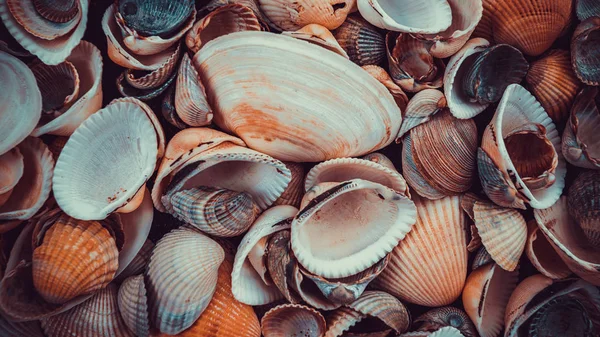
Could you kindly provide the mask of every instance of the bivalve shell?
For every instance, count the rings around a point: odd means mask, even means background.
[[[79,95],[80,78],[76,68],[71,62],[66,61],[58,65],[53,66],[47,65],[41,62],[34,62],[30,67],[36,78],[42,97],[42,114],[41,123],[45,123],[61,114],[72,105]]]
[[[192,15],[195,13],[194,2],[190,0],[179,0],[175,1],[165,0],[146,1],[142,0],[117,0],[116,4],[118,8],[118,13],[121,14],[126,25],[143,36],[169,36],[181,29]]]
[[[382,32],[358,15],[350,15],[341,26],[334,31],[335,38],[347,54],[351,61],[361,66],[370,65],[379,65],[386,59],[385,37]]]
[[[592,169],[600,169],[600,138],[596,131],[600,124],[600,112],[598,102],[600,102],[600,96],[597,88],[589,87],[585,87],[577,96],[574,103],[562,137],[562,152],[568,162],[576,166]]]
[[[260,8],[263,13],[268,17],[272,24],[285,31],[291,31],[299,29],[305,25],[314,23],[319,24],[329,29],[335,29],[343,23],[351,10],[355,1],[353,0],[300,0],[296,1],[288,0],[259,0]]]
[[[302,40],[324,48],[338,54],[343,57],[349,59],[348,54],[340,45],[332,33],[325,27],[318,24],[309,24],[296,31],[286,32],[282,32],[282,34]]]
[[[387,71],[383,68],[379,66],[375,65],[366,65],[361,68],[367,72],[376,79],[387,88],[390,93],[394,98],[398,107],[403,111],[406,107],[408,103],[408,98],[400,86],[395,83]]]
[[[180,64],[179,71],[177,76],[174,102],[177,115],[186,124],[192,126],[204,126],[211,123],[213,116],[212,110],[207,100],[205,89],[196,70],[194,68],[189,57],[186,52],[184,55]]]
[[[25,336],[32,337],[45,337],[43,332],[39,321],[19,322],[14,322],[10,321],[4,316],[0,315],[0,334],[4,337],[21,337]]]
[[[118,307],[125,325],[138,337],[149,337],[150,324],[148,316],[148,310],[147,295],[143,275],[138,275],[127,278],[121,285],[118,292]]]
[[[261,321],[261,328],[264,337],[282,337],[300,335],[306,337],[322,337],[326,329],[326,323],[321,313],[307,306],[296,304],[282,304],[271,309],[264,315]]]
[[[423,124],[429,121],[433,115],[447,107],[447,102],[444,95],[441,91],[433,89],[426,89],[415,94],[406,107],[404,111],[404,116],[400,131],[397,136],[396,141],[398,143],[400,142],[401,138],[413,128],[421,124]]]
[[[573,218],[577,221],[589,243],[600,249],[600,207],[598,203],[600,202],[600,172],[596,171],[587,171],[579,174],[570,187],[568,193],[568,197],[569,211]]]
[[[598,48],[598,43],[600,39],[600,17],[592,17],[580,23],[575,30],[573,38],[571,42],[571,60],[573,68],[578,78],[587,85],[596,86],[600,85],[600,48]]]
[[[600,3],[593,0],[576,0],[576,14],[579,20],[583,21],[593,16],[600,16]]]
[[[567,266],[556,252],[546,237],[539,228],[535,220],[531,220],[528,224],[529,233],[525,251],[532,265],[542,274],[552,279],[560,279],[568,277],[572,273]]]
[[[449,28],[452,23],[452,10],[447,0],[407,1],[373,0],[357,0],[358,8],[362,16],[368,21],[375,26],[389,30],[410,33],[435,34],[443,31]]]
[[[284,162],[285,166],[290,170],[291,175],[291,179],[287,187],[281,195],[272,205],[289,205],[293,206],[297,208],[300,207],[300,204],[305,191],[304,189],[306,172],[302,163]]]

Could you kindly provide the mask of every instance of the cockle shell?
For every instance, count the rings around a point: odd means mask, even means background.
[[[36,56],[43,62],[50,65],[56,65],[62,62],[70,55],[73,50],[80,42],[86,28],[88,16],[88,10],[89,4],[88,0],[77,0],[78,11],[77,15],[70,23],[62,24],[53,23],[38,15],[32,1],[1,0],[0,3],[0,16],[4,24],[9,32],[21,46]],[[42,38],[33,34],[32,24],[40,28],[39,24],[51,25],[45,28],[50,35]],[[56,36],[57,31],[56,27],[68,27],[61,32],[65,34],[61,36]],[[45,35],[38,32],[37,35]],[[73,26],[71,30],[67,28]]]
[[[600,138],[595,131],[600,124],[600,112],[599,108],[600,96],[597,88],[587,87],[582,90],[577,96],[574,103],[562,137],[562,152],[566,160],[572,164],[581,167],[592,169],[600,169]]]
[[[575,74],[571,65],[570,52],[562,50],[551,50],[545,56],[531,64],[528,72],[526,78],[527,87],[541,104],[542,106],[555,123],[560,125],[568,118],[571,108],[581,84]]]
[[[452,327],[460,331],[461,334],[465,337],[477,337],[477,330],[473,323],[468,316],[463,310],[453,307],[441,307],[439,308],[433,309],[420,316],[414,320],[413,325],[419,326],[418,331],[425,331],[434,332],[446,327]]]
[[[74,131],[58,159],[53,180],[55,200],[67,214],[82,219],[102,219],[120,207],[129,206],[134,210],[142,201],[144,185],[153,173],[158,155],[158,138],[153,124],[143,107],[132,101],[115,101],[91,116]],[[89,176],[95,176],[91,182]]]
[[[221,36],[240,31],[262,31],[260,23],[254,11],[250,8],[242,4],[232,3],[217,8],[195,23],[191,30],[186,34],[185,42],[189,50],[194,54],[208,42]]]
[[[17,146],[18,151],[22,156],[23,171],[21,176],[17,183],[12,187],[12,191],[9,196],[0,208],[0,220],[9,220],[13,219],[26,220],[30,218],[39,211],[42,206],[49,196],[52,188],[52,181],[54,165],[54,161],[50,152],[45,144],[39,138],[28,137]]]
[[[300,335],[306,337],[322,337],[326,329],[326,323],[321,313],[307,306],[296,304],[284,304],[275,307],[267,312],[263,317],[261,321],[261,329],[264,337],[282,337]]]
[[[36,78],[42,97],[42,118],[40,122],[44,123],[48,120],[60,115],[63,110],[68,109],[78,96],[79,94],[80,79],[77,70],[71,62],[67,61],[54,66],[47,65],[41,62],[34,62],[30,67]]]
[[[118,292],[118,307],[124,323],[136,337],[149,337],[150,324],[148,316],[148,310],[147,295],[143,275],[138,275],[127,278],[121,285]]]
[[[3,136],[0,142],[0,155],[5,153],[25,139],[33,130],[37,124],[41,116],[42,104],[42,97],[34,75],[30,69],[21,61],[8,53],[0,52],[0,76],[4,85],[3,95],[0,99],[0,132]]]
[[[465,283],[468,258],[466,236],[466,218],[460,207],[460,197],[454,196],[433,201],[414,197],[418,215],[417,221],[410,233],[398,244],[391,253],[391,259],[387,267],[377,279],[373,282],[375,286],[403,300],[425,306],[440,306],[450,304],[459,297]]]
[[[583,21],[593,16],[600,16],[600,4],[593,0],[576,0],[576,13],[579,20]]]
[[[302,163],[284,162],[285,166],[290,170],[291,175],[291,179],[288,185],[284,191],[281,195],[272,205],[289,205],[299,208],[300,204],[305,191],[304,189],[306,172]]]
[[[367,72],[376,79],[387,88],[390,93],[394,98],[398,107],[403,111],[404,111],[409,101],[407,96],[402,89],[402,88],[395,83],[387,71],[383,68],[379,66],[375,65],[366,65],[361,68]]]
[[[198,232],[186,229],[175,229],[163,237],[156,245],[149,262],[146,271],[147,287],[150,318],[156,328],[163,333],[172,334],[177,334],[190,327],[207,307],[214,293],[218,277],[218,269],[225,257],[224,252],[220,245],[208,237]]]
[[[295,38],[311,43],[324,48],[340,55],[348,59],[349,57],[345,50],[340,45],[332,33],[325,27],[318,24],[309,24],[296,31],[286,32],[282,32],[282,35],[286,35]]]
[[[72,0],[55,1],[43,0],[34,0],[33,3],[34,6],[39,15],[50,21],[58,23],[64,23],[69,21],[73,19],[78,15],[79,9],[76,1]]]
[[[598,47],[598,42],[600,38],[600,17],[592,17],[580,23],[575,30],[573,38],[571,41],[571,61],[575,72],[578,78],[584,83],[588,85],[596,86],[600,85],[600,50]]]
[[[566,166],[560,148],[560,138],[554,124],[541,106],[529,92],[519,85],[513,84],[507,88],[492,120],[485,130],[481,147],[478,154],[479,175],[484,191],[491,200],[500,206],[525,209],[525,202],[535,209],[542,209],[553,205],[559,197],[565,184]]]
[[[171,35],[180,29],[194,12],[194,2],[190,0],[180,0],[176,1],[162,0],[151,1],[131,0],[117,0],[116,4],[118,8],[118,13],[121,14],[126,24],[144,36],[167,36]]]
[[[115,82],[117,89],[122,96],[127,98],[131,97],[143,101],[147,101],[157,97],[167,90],[177,77],[177,73],[174,68],[175,63],[164,64],[163,67],[147,74],[138,79],[133,77],[136,75],[135,71],[131,69],[126,70],[118,76]],[[137,82],[136,85],[141,86],[146,86],[148,81],[152,87],[154,82],[162,84],[152,88],[145,88],[139,89],[129,83],[131,82]],[[177,48],[173,58],[167,61],[171,61],[176,62],[180,48]],[[169,72],[165,73],[165,67],[167,67]]]
[[[342,182],[354,179],[361,179],[381,184],[402,193],[408,195],[408,187],[402,175],[394,168],[389,168],[376,162],[370,160],[357,158],[340,158],[329,160],[316,165],[307,173],[304,189],[307,191],[314,186],[324,182]]]
[[[421,331],[415,332],[410,332],[399,335],[399,337],[467,337],[462,334],[460,330],[450,326],[447,327],[444,327],[436,331],[432,332],[425,332]]]
[[[0,334],[4,337],[21,337],[25,336],[32,337],[45,337],[43,332],[39,321],[19,322],[14,322],[10,321],[6,318],[0,314]]]
[[[179,71],[177,76],[174,102],[177,115],[186,124],[192,126],[204,126],[211,123],[213,116],[211,107],[208,103],[204,85],[203,85],[197,72],[194,68],[188,55],[184,54],[180,64]]]
[[[481,337],[497,337],[504,326],[504,318],[506,307],[512,292],[516,288],[518,280],[518,270],[511,272],[506,271],[495,264],[489,264],[473,271],[468,278],[464,288],[462,298],[465,310],[474,323]]]
[[[12,193],[14,188],[22,177],[24,172],[24,163],[23,156],[17,147],[16,147],[0,156],[0,209],[6,202]]]
[[[283,30],[290,31],[296,30],[308,24],[314,23],[319,24],[331,30],[335,29],[341,25],[345,20],[352,8],[356,0],[300,0],[296,1],[288,0],[259,0],[260,8],[263,13],[267,16],[273,25]]]
[[[416,211],[413,202],[405,195],[380,184],[360,179],[355,179],[339,183],[322,183],[314,186],[305,196],[302,203],[302,208],[293,221],[291,229],[291,242],[293,251],[298,261],[311,273],[327,278],[341,278],[353,275],[372,266],[393,249],[407,234],[416,220]]]
[[[295,216],[298,211],[295,207],[283,205],[272,207],[261,214],[256,220],[252,226],[242,239],[238,248],[235,258],[232,274],[232,290],[233,294],[237,300],[243,303],[251,305],[259,305],[271,303],[284,297],[274,284],[268,285],[264,282],[261,274],[254,267],[248,258],[251,251],[258,244],[260,240],[282,230],[289,229],[291,225],[291,218]]]
[[[361,66],[370,65],[379,65],[386,59],[385,39],[384,34],[378,29],[365,20],[359,15],[350,15],[334,32],[335,38],[347,54],[351,61]]]
[[[570,187],[568,193],[569,212],[581,228],[589,243],[600,249],[600,206],[598,206],[600,193],[600,172],[596,171],[586,171],[579,174]]]
[[[452,10],[447,0],[430,0],[414,2],[410,1],[376,0],[357,0],[358,8],[362,16],[368,21],[375,26],[389,30],[411,33],[434,34],[441,32],[449,28],[452,23]]]
[[[38,10],[35,5],[34,1],[27,1],[23,2],[12,0],[7,0],[6,4],[12,16],[19,24],[23,28],[31,35],[40,39],[51,41],[66,35],[70,33],[80,22],[82,17],[80,8],[81,4],[79,0],[73,4],[76,11],[75,15],[72,19],[65,22],[58,22],[45,18]]]
[[[395,142],[399,143],[402,137],[410,130],[418,125],[428,122],[434,114],[447,107],[447,103],[444,95],[441,91],[433,89],[425,89],[415,94],[406,107],[406,109],[403,109],[404,113],[404,118]]]
[[[215,123],[220,127],[239,136],[252,148],[282,160],[298,162],[321,161],[337,157],[356,156],[375,151],[391,143],[400,126],[401,114],[393,98],[386,88],[356,65],[340,56],[306,42],[284,36],[262,32],[239,32],[224,36],[210,42],[195,55],[193,61],[206,86],[209,99],[215,112]],[[275,69],[272,64],[290,61],[306,71]],[[329,85],[332,77],[338,78],[333,91]],[[247,57],[260,52],[261,58]],[[273,89],[267,92],[261,89],[266,86]],[[306,125],[307,120],[312,121],[309,129]]]
[[[539,228],[536,221],[534,220],[528,222],[528,227],[529,233],[525,251],[531,263],[539,272],[548,277],[554,279],[559,279],[568,277],[572,273],[567,266],[556,252],[546,237]]]
[[[63,337],[74,336],[99,337],[109,336],[120,337],[133,337],[133,335],[128,329],[121,317],[117,302],[118,288],[115,284],[110,284],[87,301],[68,311],[42,320],[41,322],[44,332],[49,336]]]

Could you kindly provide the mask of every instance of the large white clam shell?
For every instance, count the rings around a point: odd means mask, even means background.
[[[372,24],[378,27],[389,30],[411,33],[432,34],[441,32],[449,28],[452,22],[452,10],[447,0],[424,0],[420,1],[406,0],[358,0],[357,2],[359,11],[364,18]]]
[[[0,155],[14,147],[27,137],[35,127],[41,117],[42,101],[42,97],[35,78],[31,70],[21,61],[17,58],[5,52],[0,52],[0,80],[2,83],[2,88],[0,96],[0,136]]]
[[[281,160],[301,162],[315,162],[333,158],[363,155],[389,145],[399,130],[402,117],[399,109],[386,87],[355,64],[341,56],[307,42],[285,36],[262,32],[236,32],[210,41],[194,56],[193,63],[204,81],[209,99],[214,111],[214,121],[220,127],[239,136],[252,148]],[[280,64],[294,64],[295,67],[279,67]]]
[[[104,219],[112,212],[128,204],[133,199],[141,203],[143,195],[143,186],[153,173],[157,161],[158,143],[155,127],[142,107],[134,102],[116,101],[91,116],[80,125],[68,140],[57,161],[54,178],[54,195],[59,206],[68,214],[76,218],[85,220]]]

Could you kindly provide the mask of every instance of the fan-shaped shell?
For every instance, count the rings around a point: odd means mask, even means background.
[[[400,131],[397,136],[396,141],[398,143],[400,142],[401,138],[413,128],[421,124],[428,122],[434,114],[447,107],[447,103],[444,95],[441,91],[433,89],[426,89],[417,93],[413,97],[408,103],[404,112],[404,117]]]
[[[157,161],[158,143],[155,127],[143,108],[134,102],[116,101],[94,114],[82,123],[70,138],[58,159],[54,177],[54,195],[58,204],[67,214],[82,219],[103,219],[109,214],[135,200],[138,205],[132,204],[134,210],[143,199],[133,197],[143,195],[143,186],[153,173]],[[94,179],[90,180],[91,175]]]
[[[210,103],[214,101],[215,122],[218,126],[239,136],[252,148],[282,160],[299,162],[324,160],[338,157],[363,155],[389,145],[400,127],[401,115],[393,98],[386,88],[356,65],[340,56],[306,42],[288,37],[262,32],[237,32],[210,42],[195,55],[193,61],[205,83]],[[291,62],[306,70],[295,71],[275,69],[272,64]],[[330,85],[332,77],[339,78],[332,90]],[[271,88],[265,97],[264,85]],[[263,56],[259,58],[247,57],[259,53]]]
[[[175,98],[175,105],[176,113],[185,124],[192,126],[203,126],[211,123],[213,116],[211,107],[208,103],[204,86],[201,81],[199,75],[192,65],[188,55],[184,53],[180,66],[176,81]]]
[[[572,107],[571,114],[562,137],[562,152],[566,160],[572,164],[581,167],[592,169],[596,169],[600,168],[600,154],[598,151],[600,144],[600,138],[595,131],[600,123],[600,111],[597,103],[598,91],[596,88],[586,87],[578,94]]]
[[[30,67],[36,78],[42,97],[42,117],[41,122],[44,123],[61,114],[64,110],[69,108],[72,103],[76,100],[79,94],[80,79],[76,68],[71,62],[66,61],[58,65],[53,66],[47,65],[41,62],[34,63]]]
[[[600,3],[593,0],[576,0],[576,14],[579,20],[583,21],[593,16],[600,16]]]
[[[72,19],[65,22],[57,22],[44,18],[38,10],[39,6],[36,7],[34,1],[26,1],[6,0],[6,4],[13,17],[19,24],[23,28],[30,34],[42,40],[53,40],[69,34],[78,24],[81,19],[81,13],[80,8],[81,4],[78,0],[73,4],[76,11],[75,15]]]
[[[118,9],[118,13],[121,14],[126,24],[143,36],[167,36],[172,34],[179,30],[194,12],[194,2],[190,0],[179,0],[175,1],[163,0],[148,1],[136,0],[118,0],[116,3]]]
[[[307,306],[296,304],[284,304],[275,307],[268,311],[263,317],[261,321],[261,328],[264,337],[282,337],[294,335],[301,335],[307,337],[322,337],[326,329],[326,323],[321,313]]]
[[[388,266],[374,282],[376,286],[403,300],[421,305],[432,306],[439,306],[451,303],[458,298],[463,287],[467,275],[466,220],[464,215],[460,208],[460,197],[455,196],[433,201],[419,198],[414,199],[417,209],[417,222],[405,239],[398,244],[391,253],[392,256]]]
[[[137,337],[147,337],[149,334],[150,324],[148,316],[148,310],[147,295],[143,275],[138,275],[127,278],[121,285],[118,292],[118,307],[125,324]]]
[[[600,208],[598,204],[600,196],[600,172],[596,171],[587,171],[579,174],[570,187],[568,193],[569,212],[581,228],[589,243],[600,249]]]
[[[198,232],[185,229],[175,229],[163,237],[156,245],[146,269],[147,287],[150,311],[150,318],[156,328],[166,334],[177,334],[190,327],[207,307],[215,291],[218,275],[218,269],[225,257],[224,252],[220,245],[208,237]]]
[[[290,171],[291,175],[291,179],[287,187],[281,195],[272,205],[289,205],[299,208],[300,204],[305,191],[304,189],[305,179],[305,175],[306,175],[304,167],[302,163],[284,162],[286,166]]]
[[[289,32],[282,32],[282,35],[286,35],[294,38],[299,39],[324,48],[340,55],[349,60],[349,57],[344,49],[340,45],[330,30],[325,27],[318,24],[308,24],[300,29]]]
[[[272,24],[283,30],[290,31],[297,30],[308,24],[314,23],[319,24],[331,30],[340,26],[345,20],[347,16],[352,9],[354,0],[300,0],[296,1],[288,0],[259,0],[260,8],[263,13],[268,17]]]
[[[23,156],[17,147],[16,147],[0,156],[0,208],[9,198],[12,193],[14,188],[22,177],[24,172],[24,163]]]
[[[42,97],[34,75],[30,69],[21,61],[8,53],[0,52],[0,76],[4,85],[3,95],[0,100],[0,132],[3,136],[0,142],[0,154],[5,153],[25,139],[35,127],[41,117],[42,103]]]
[[[419,326],[418,330],[431,332],[438,331],[445,327],[452,327],[459,330],[464,337],[477,337],[477,331],[473,323],[468,316],[463,310],[453,307],[440,307],[428,311],[414,320],[414,325]]]
[[[351,61],[361,66],[370,65],[379,65],[386,59],[385,42],[385,38],[382,32],[359,15],[350,15],[334,32],[335,38],[347,54]]]
[[[531,263],[539,272],[548,277],[554,279],[558,279],[565,278],[571,274],[571,271],[556,252],[546,237],[539,228],[535,220],[533,220],[528,222],[528,227],[529,233],[525,251]]]
[[[368,21],[375,26],[389,30],[411,33],[432,34],[441,32],[449,28],[452,23],[452,10],[447,0],[430,0],[414,2],[410,1],[376,0],[357,0],[358,8],[362,16]]]
[[[353,275],[372,266],[393,249],[407,234],[416,220],[416,211],[413,202],[403,194],[380,184],[360,179],[355,179],[339,183],[322,183],[315,186],[305,195],[302,203],[303,207],[292,223],[291,239],[292,249],[298,261],[311,273],[327,278],[340,278]]]

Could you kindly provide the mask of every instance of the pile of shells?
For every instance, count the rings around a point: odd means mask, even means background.
[[[5,337],[285,337],[600,337],[600,7],[598,0],[220,0],[202,1],[180,0],[0,0],[0,177],[0,336]]]

